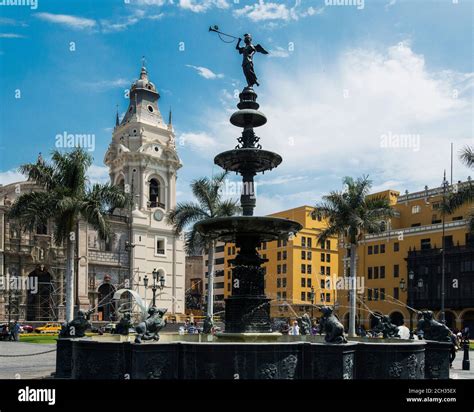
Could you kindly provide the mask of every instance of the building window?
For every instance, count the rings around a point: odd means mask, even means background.
[[[375,266],[377,267],[374,267],[374,279],[378,279],[379,277],[379,267]]]
[[[395,264],[393,268],[393,275],[395,278],[399,277],[399,265],[397,264]]]
[[[301,258],[302,260],[306,260],[306,252],[305,251],[301,251]]]
[[[380,269],[380,277],[381,279],[385,278],[385,266],[381,266]]]
[[[381,244],[380,247],[380,251],[381,255],[383,253],[385,253],[385,244]]]
[[[331,255],[330,254],[326,254],[326,262],[330,262],[331,260]]]
[[[277,274],[281,274],[281,265],[277,265]]]
[[[166,256],[166,238],[155,236],[155,256]]]
[[[305,292],[301,292],[301,300],[304,301],[306,300],[306,293]]]
[[[36,234],[41,235],[47,235],[47,226],[44,224],[38,224],[36,228]]]
[[[277,252],[277,260],[281,260],[281,252],[279,252],[281,251]]]
[[[312,282],[311,278],[308,278],[307,281],[307,287],[311,287],[312,286]]]
[[[379,292],[378,288],[374,288],[373,291],[373,300],[376,301],[379,299]]]
[[[287,259],[287,251],[283,251],[282,254],[282,259],[285,260]]]
[[[421,239],[421,250],[426,250],[431,248],[431,239],[429,238],[425,238],[427,239]]]
[[[330,250],[331,248],[331,242],[332,241],[328,240],[326,242],[326,249]]]
[[[278,240],[277,245],[277,247],[281,247],[281,240]]]
[[[368,301],[372,301],[372,289],[367,289],[367,299]]]
[[[324,275],[325,273],[325,267],[323,266],[319,267],[321,268],[320,273],[320,275]]]
[[[301,287],[306,287],[306,280],[305,278],[301,278]]]
[[[306,273],[306,266],[305,264],[301,264],[301,273],[305,273],[304,274]]]
[[[302,247],[306,247],[306,237],[302,236],[301,241],[301,245]]]
[[[277,292],[277,300],[280,301],[281,299],[281,292]]]
[[[385,300],[385,288],[380,288],[380,300]]]
[[[160,185],[157,179],[155,178],[154,178],[150,180],[149,185],[149,206],[152,208],[163,206],[160,202]]]
[[[287,285],[287,280],[286,278],[282,278],[282,287],[286,287]],[[285,296],[286,298],[286,292],[284,292]]]
[[[368,246],[368,255],[372,255],[373,253],[373,246]]]
[[[321,289],[325,289],[325,281],[324,280],[320,280],[320,287]]]
[[[312,259],[312,253],[313,252],[309,251],[307,253],[307,259],[310,260]]]
[[[326,302],[330,302],[331,298],[331,297],[330,293],[326,293]]]
[[[372,250],[374,250],[374,254],[378,254],[379,252],[379,247],[378,245],[374,245],[374,249]]]
[[[372,267],[368,267],[368,279],[372,279],[373,277],[373,269]]]
[[[399,242],[395,242],[394,245],[394,252],[398,252],[399,250]]]
[[[310,301],[311,303],[311,293],[309,292],[307,292],[307,301]]]
[[[307,274],[311,274],[312,272],[312,266],[313,265],[309,264],[307,266]]]
[[[420,213],[421,209],[422,208],[418,205],[414,205],[416,206],[412,206],[411,212],[412,214],[416,214]]]
[[[277,278],[277,288],[280,288],[281,286],[281,278]]]
[[[328,275],[328,277],[331,273],[330,274],[331,270],[330,266],[327,266],[326,269],[326,275]]]
[[[394,287],[393,291],[393,295],[395,299],[399,299],[399,289],[398,287]]]
[[[323,252],[321,255],[321,262],[325,262],[325,255]]]
[[[284,264],[282,266],[282,273],[285,274],[287,273],[287,266],[288,265]]]
[[[312,239],[313,238],[309,237],[307,239],[307,247],[310,248],[312,247]]]

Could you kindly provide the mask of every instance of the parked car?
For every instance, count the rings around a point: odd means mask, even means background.
[[[46,324],[40,327],[38,327],[34,330],[38,333],[59,333],[61,329],[62,328],[60,323],[52,322],[48,323],[46,323]]]
[[[7,324],[1,324],[0,327],[0,340],[7,340],[9,339],[8,326]]]
[[[21,324],[23,325],[20,325],[20,333],[30,333],[34,332],[34,330],[33,326],[25,324]]]

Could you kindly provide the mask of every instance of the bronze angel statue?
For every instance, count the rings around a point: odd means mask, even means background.
[[[259,85],[258,80],[254,70],[253,57],[256,52],[259,52],[263,54],[269,54],[259,43],[255,47],[252,43],[252,36],[249,34],[245,34],[244,39],[245,47],[239,47],[242,40],[239,36],[236,48],[243,57],[242,65],[243,71],[247,81],[248,87],[252,87],[255,83],[258,87]]]

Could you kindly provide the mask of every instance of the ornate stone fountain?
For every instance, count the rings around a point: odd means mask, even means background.
[[[58,340],[56,377],[79,379],[415,379],[449,377],[449,342],[390,339],[345,339],[342,326],[329,307],[322,308],[323,316],[324,336],[284,336],[271,331],[269,300],[264,293],[264,271],[261,265],[267,261],[259,256],[258,248],[261,243],[287,238],[302,229],[299,223],[285,219],[253,216],[256,201],[254,177],[258,173],[268,171],[278,166],[283,160],[278,154],[262,149],[254,129],[265,124],[267,119],[260,111],[253,85],[258,84],[253,65],[254,52],[267,53],[260,45],[252,46],[251,35],[244,35],[246,47],[239,47],[240,37],[236,48],[243,56],[243,71],[248,83],[239,96],[238,110],[229,118],[232,124],[243,129],[236,148],[216,155],[214,162],[225,170],[241,174],[243,183],[241,202],[243,216],[208,219],[197,223],[197,230],[204,236],[235,243],[239,251],[232,263],[232,296],[226,299],[225,332],[218,337],[208,334],[188,335],[162,334],[159,341],[155,340],[157,333],[143,343],[124,341],[118,336],[102,336],[91,338],[67,338]],[[428,332],[442,329],[428,318],[423,325]],[[150,317],[137,330],[142,336],[147,336]],[[151,319],[153,326],[162,327],[161,323]],[[215,27],[209,30],[223,34]]]

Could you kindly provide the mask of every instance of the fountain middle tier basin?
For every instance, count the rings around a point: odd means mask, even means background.
[[[267,171],[277,167],[282,161],[282,157],[276,153],[260,149],[252,148],[241,148],[223,152],[214,157],[214,163],[227,171],[242,173],[242,172],[249,171],[256,173]]]
[[[288,238],[290,234],[295,234],[302,229],[302,225],[297,222],[285,219],[273,217],[236,216],[227,217],[207,219],[196,224],[196,228],[198,232],[204,235],[209,235],[222,241],[227,242],[235,242],[237,236],[242,238],[249,237],[258,237],[261,242],[272,241],[274,240]]]

